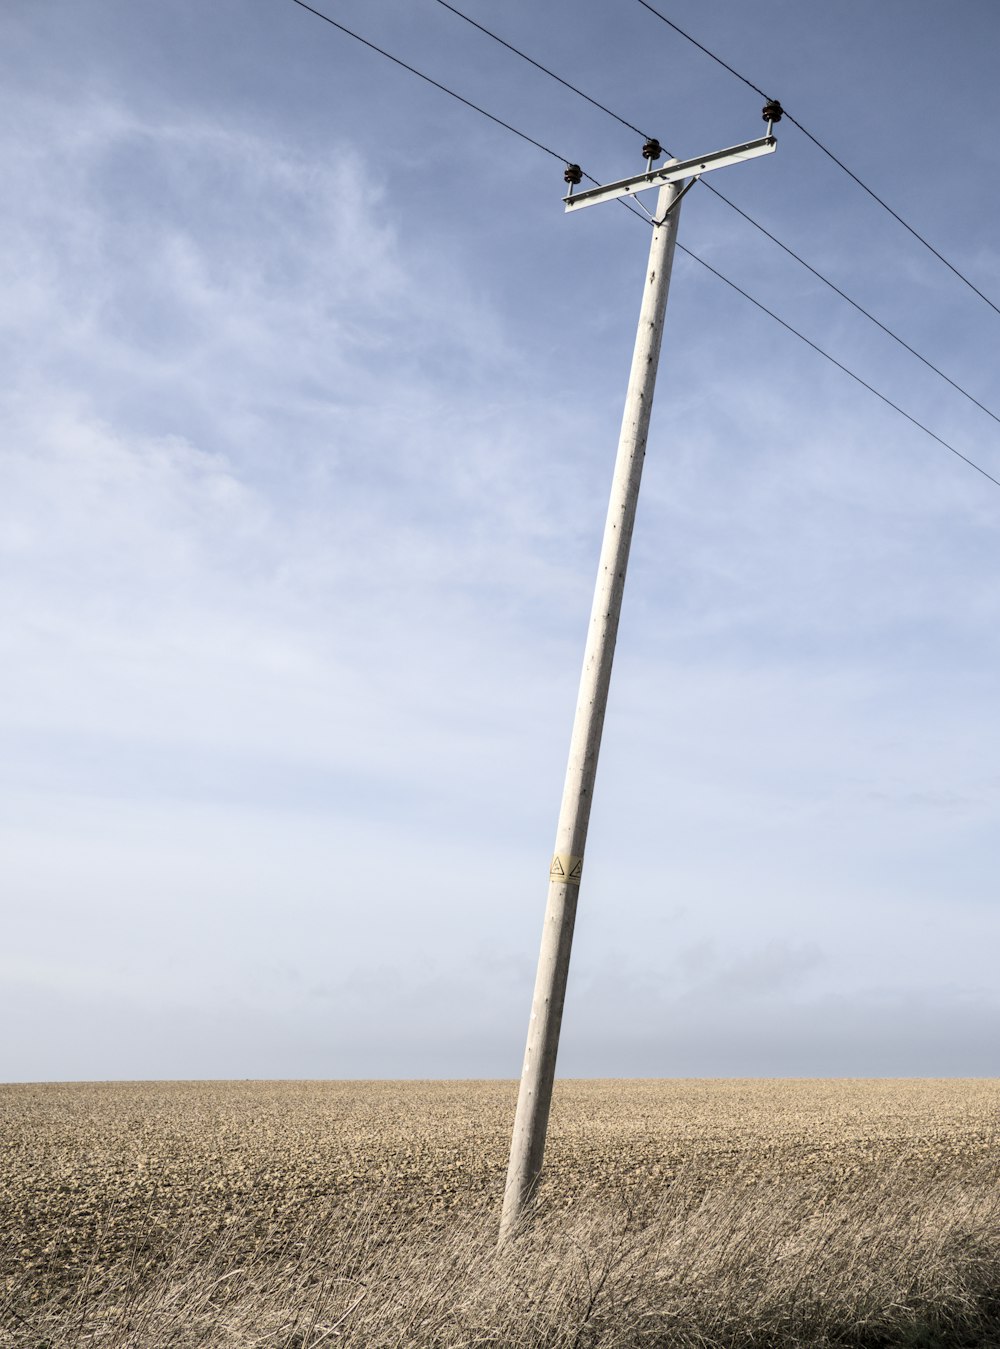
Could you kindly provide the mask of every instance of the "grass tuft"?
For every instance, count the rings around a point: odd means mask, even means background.
[[[679,1176],[655,1205],[593,1195],[569,1208],[543,1198],[516,1240],[497,1250],[498,1212],[480,1205],[452,1213],[443,1225],[413,1223],[385,1189],[357,1207],[319,1206],[282,1231],[263,1231],[252,1204],[210,1240],[197,1230],[180,1231],[154,1264],[102,1264],[100,1249],[74,1283],[42,1303],[10,1302],[13,1316],[0,1341],[14,1349],[150,1349],[195,1349],[313,1349],[324,1344],[354,1349],[425,1346],[429,1349],[651,1349],[655,1346],[701,1349],[804,1345],[943,1349],[983,1343],[1000,1332],[1000,1197],[993,1174],[917,1178],[902,1166],[817,1203],[813,1187],[795,1181],[745,1185],[745,1175],[707,1191],[698,1175]]]

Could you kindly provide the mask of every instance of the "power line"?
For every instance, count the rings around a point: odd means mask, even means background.
[[[818,279],[964,397],[1000,425],[1000,417],[929,360],[842,289],[706,180],[702,180],[711,192]],[[446,0],[436,0],[446,9],[545,74],[604,112],[629,129],[645,137],[646,133],[560,76],[464,13]],[[743,81],[742,76],[688,35],[678,28],[680,33]],[[678,27],[651,7],[646,6],[671,26]],[[749,85],[766,100],[768,96],[755,85]]]
[[[881,207],[939,260],[960,280],[992,309],[1000,315],[1000,307],[986,295],[959,269],[864,182],[826,146],[785,109],[783,114],[795,126],[821,151]],[[670,19],[646,0],[638,0],[639,4],[755,92],[767,100],[769,96],[755,84]]]
[[[865,380],[779,316],[699,256],[679,243],[677,247],[795,336],[890,407],[994,484],[1000,487],[1000,481],[894,402]]]
[[[355,40],[404,69],[523,140],[534,146],[553,158],[564,164],[570,162],[549,148],[473,102],[346,27],[326,14],[312,7],[303,0],[293,0],[293,2]]]
[[[297,5],[388,60],[413,74],[447,95],[565,165],[570,164],[570,160],[438,81],[330,17],[302,0],[292,0]],[[512,47],[510,49],[589,101],[633,130],[638,130],[565,81],[516,49]],[[628,203],[622,202],[631,213],[648,222],[651,218]],[[595,185],[599,185],[599,180],[584,172],[582,176]],[[452,6],[445,5],[461,18],[468,18]],[[639,131],[640,136],[646,134]],[[478,28],[482,26],[473,24]]]
[[[826,155],[915,238],[922,244],[960,280],[999,315],[1000,307],[987,296],[936,248],[869,187],[830,150],[790,114],[786,112],[789,121],[794,125],[818,148]]]
[[[1000,488],[1000,481],[875,388],[743,289],[696,254],[678,243],[677,247],[783,327],[837,367],[903,417]],[[564,164],[571,161],[536,140],[366,39],[301,0],[292,0],[298,5],[397,65],[409,71],[506,130]],[[650,217],[637,210],[628,202],[623,202],[627,209],[645,223],[650,224]],[[590,174],[584,174],[589,182],[598,182]]]
[[[1000,425],[1000,417],[914,348],[890,328],[778,238],[759,222],[743,210],[714,186],[703,179],[703,183],[716,196],[735,211],[797,262],[912,355],[993,420]]]
[[[641,5],[687,40],[763,98],[765,102],[770,101],[770,96],[752,82],[729,65],[721,58],[690,35],[645,0],[637,0]]]
[[[445,0],[436,0],[440,5],[516,55],[617,121],[643,138],[648,139],[647,133],[643,131],[557,74],[553,71],[491,31]]]

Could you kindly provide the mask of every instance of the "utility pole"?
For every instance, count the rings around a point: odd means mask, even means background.
[[[548,894],[500,1224],[499,1244],[508,1241],[532,1196],[541,1172],[587,832],[658,364],[681,200],[704,172],[772,152],[776,147],[771,126],[782,117],[779,103],[767,103],[763,115],[768,127],[766,137],[689,161],[670,160],[657,170],[652,163],[664,153],[655,139],[642,147],[648,168],[643,174],[573,194],[582,177],[579,167],[571,164],[564,175],[570,191],[564,200],[567,211],[659,186],[649,257],[595,589],[548,888]]]

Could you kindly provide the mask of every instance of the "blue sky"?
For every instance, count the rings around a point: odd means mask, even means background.
[[[46,1],[4,12],[3,368],[0,863],[5,901],[0,1075],[7,1080],[229,1077],[515,1077],[519,1070],[570,724],[644,267],[647,230],[614,204],[564,217],[561,165],[285,1]],[[996,990],[1000,492],[693,262],[678,255],[587,854],[559,1067],[561,1075],[998,1075],[1000,1004]],[[998,11],[991,3],[669,4],[662,10],[773,95],[1000,305]],[[719,188],[995,411],[1000,319],[784,121],[776,155],[716,174]],[[459,6],[684,156],[761,135],[760,99],[634,2]],[[998,477],[1000,428],[699,186],[685,199],[680,240]],[[332,15],[607,181],[640,167],[640,139],[428,0],[333,0]]]

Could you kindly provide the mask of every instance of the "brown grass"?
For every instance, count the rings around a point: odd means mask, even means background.
[[[9,1161],[0,1189],[3,1252],[0,1273],[0,1345],[18,1349],[71,1346],[353,1347],[412,1346],[605,1346],[1000,1345],[1000,1192],[997,1188],[1000,1082],[720,1082],[563,1082],[557,1086],[544,1184],[531,1223],[502,1254],[494,1246],[515,1089],[512,1083],[203,1083],[0,1087],[0,1118]]]

